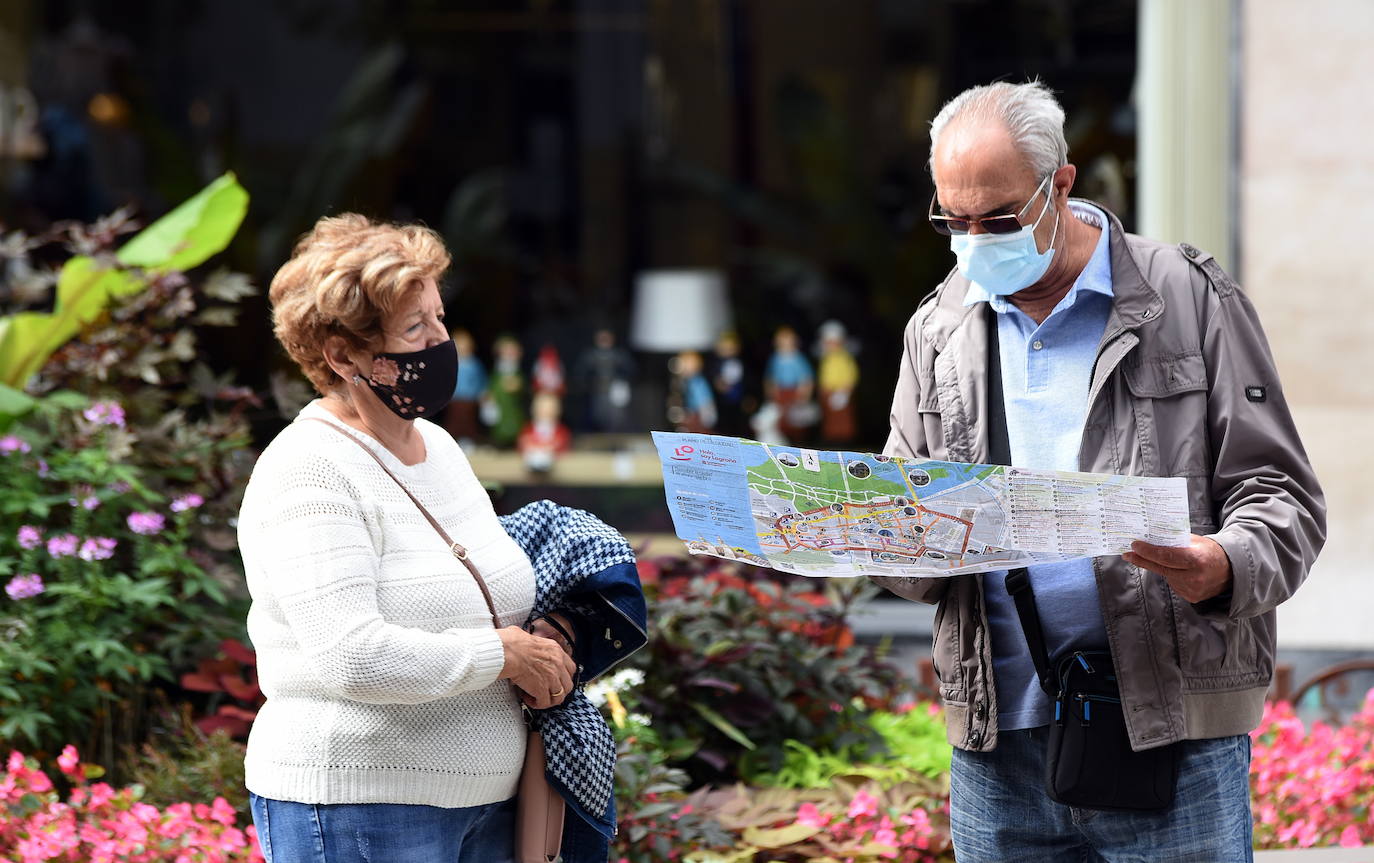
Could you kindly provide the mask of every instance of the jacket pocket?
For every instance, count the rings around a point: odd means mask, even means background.
[[[932,663],[940,691],[945,698],[965,699],[961,670],[960,615],[957,598],[951,596],[955,591],[950,591],[937,605],[933,629]]]
[[[1257,630],[1262,624],[1255,618],[1233,619],[1200,615],[1187,601],[1170,592],[1171,611],[1174,619],[1180,666],[1190,689],[1221,690],[1252,686],[1268,680],[1273,670],[1272,650],[1266,649],[1264,634]]]
[[[1206,365],[1200,353],[1184,353],[1165,357],[1147,358],[1137,364],[1124,367],[1124,377],[1131,396],[1131,407],[1136,419],[1137,445],[1146,475],[1187,477],[1190,520],[1196,527],[1215,526],[1215,514],[1210,493],[1211,461],[1207,419],[1208,386]]]

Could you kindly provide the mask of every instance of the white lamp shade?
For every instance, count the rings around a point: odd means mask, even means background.
[[[674,352],[684,350],[703,350],[713,345],[719,334],[730,326],[730,311],[723,273],[710,269],[665,269],[645,271],[637,275],[630,339],[632,346],[640,350],[655,352]]]

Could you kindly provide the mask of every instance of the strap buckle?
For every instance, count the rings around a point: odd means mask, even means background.
[[[467,559],[468,555],[467,550],[456,541],[451,544],[450,550],[457,560],[463,561]]]

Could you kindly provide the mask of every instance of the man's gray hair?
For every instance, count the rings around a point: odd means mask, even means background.
[[[1067,163],[1067,145],[1064,134],[1065,113],[1052,92],[1037,79],[1023,84],[1000,82],[974,87],[960,93],[944,105],[932,122],[930,130],[932,163],[939,136],[952,120],[998,120],[1005,126],[1018,150],[1024,154],[1038,181]]]

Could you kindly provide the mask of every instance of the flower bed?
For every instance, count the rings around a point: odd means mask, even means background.
[[[263,860],[252,825],[241,831],[236,825],[237,813],[221,796],[210,802],[180,802],[160,808],[141,801],[142,790],[136,786],[116,789],[103,782],[90,782],[104,773],[99,767],[80,763],[76,749],[68,745],[56,761],[70,789],[64,800],[37,762],[16,751],[9,754],[0,786],[0,863],[39,863],[46,860],[78,863],[259,863]]]
[[[1288,703],[1267,704],[1261,724],[1252,734],[1252,804],[1255,822],[1255,844],[1257,848],[1358,847],[1374,843],[1374,724],[1374,690],[1369,691],[1358,713],[1345,725],[1335,726],[1319,721],[1307,729]]]

